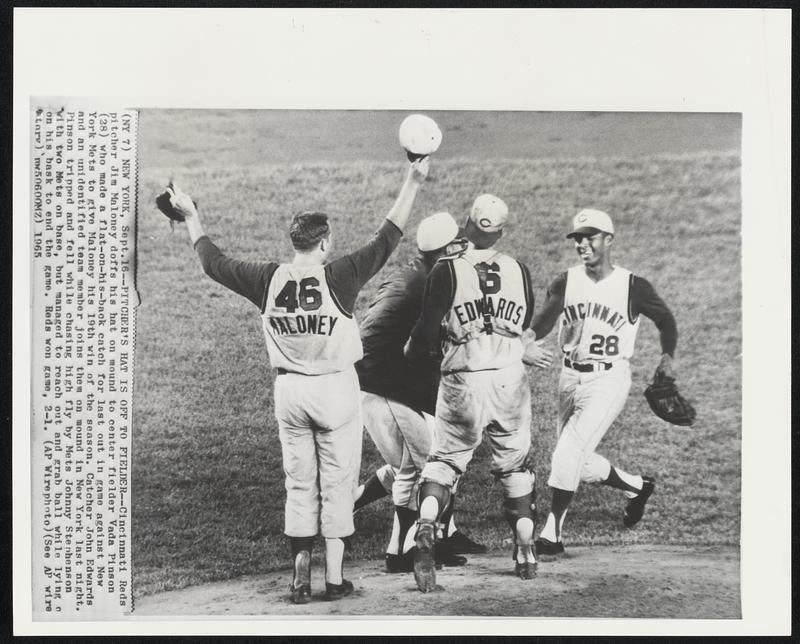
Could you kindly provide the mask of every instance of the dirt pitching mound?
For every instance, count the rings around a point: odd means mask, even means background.
[[[513,574],[513,564],[508,554],[470,555],[467,566],[438,570],[437,582],[443,589],[426,595],[418,591],[412,574],[386,574],[380,561],[347,562],[346,575],[355,585],[355,594],[336,602],[323,602],[324,581],[321,570],[315,568],[312,578],[313,602],[294,606],[287,597],[292,572],[284,571],[166,592],[137,599],[135,615],[263,615],[294,616],[298,615],[445,616],[483,616],[736,619],[741,618],[739,548],[726,547],[635,546],[617,547],[571,547],[560,559],[540,561],[537,579],[523,582]]]

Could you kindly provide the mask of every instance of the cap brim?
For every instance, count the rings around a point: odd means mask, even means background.
[[[457,237],[457,235],[448,239],[442,238],[435,240],[428,240],[429,243],[424,244],[420,245],[418,242],[417,246],[418,250],[422,252],[432,252],[440,250],[445,248],[454,241]],[[439,245],[432,246],[432,244],[437,244]]]
[[[566,238],[570,239],[577,235],[593,235],[602,232],[606,232],[597,228],[591,227],[582,227],[572,231],[572,232],[566,235]]]

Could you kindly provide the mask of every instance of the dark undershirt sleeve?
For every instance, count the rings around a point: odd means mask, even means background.
[[[567,276],[566,271],[557,276],[551,283],[546,292],[546,298],[543,307],[534,317],[531,326],[535,333],[538,339],[545,337],[553,328],[563,307]]]
[[[448,261],[440,261],[435,265],[428,277],[425,285],[421,315],[411,332],[408,359],[413,362],[427,356],[438,353],[441,322],[452,305],[455,292],[455,285],[452,262]]]
[[[524,263],[517,261],[522,271],[527,308],[526,315],[523,321],[523,329],[527,329],[530,325],[533,317],[535,301],[530,273],[528,268]]]
[[[662,353],[666,353],[674,357],[678,335],[676,322],[672,313],[662,299],[658,296],[653,287],[646,279],[633,275],[631,286],[631,311],[634,316],[643,315],[654,322],[660,333],[660,340]]]
[[[267,287],[272,276],[279,265],[273,262],[264,262],[244,261],[231,258],[225,255],[207,236],[202,236],[195,244],[195,250],[198,254],[204,271],[207,275],[219,283],[240,295],[244,296],[263,311]]]
[[[335,260],[326,266],[326,273],[329,286],[340,305],[347,313],[352,313],[357,296],[360,290],[384,265],[399,243],[403,232],[392,222],[385,220],[378,230],[374,238],[362,247],[354,252]]]

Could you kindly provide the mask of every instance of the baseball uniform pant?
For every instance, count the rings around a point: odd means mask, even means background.
[[[352,368],[342,372],[315,376],[288,373],[277,376],[275,382],[275,409],[282,451],[286,490],[285,533],[291,537],[308,537],[320,533],[327,538],[341,538],[353,534],[353,498],[360,468],[362,440],[361,398],[356,372]]]
[[[367,392],[362,392],[362,409],[364,425],[366,429],[384,460],[392,469],[394,475],[391,488],[394,505],[416,510],[416,502],[418,477],[426,461],[431,447],[433,431],[432,424],[432,417],[422,414],[407,406],[382,396]],[[382,483],[387,483],[390,477],[383,475]]]
[[[530,390],[526,371],[521,362],[503,369],[472,372],[458,372],[442,375],[437,401],[434,438],[436,445],[422,473],[422,480],[431,481],[452,488],[459,474],[464,472],[485,431],[490,444],[492,473],[501,480],[506,498],[514,498],[526,495],[531,491],[532,477],[524,466],[530,447],[530,427],[531,421]]]
[[[575,491],[580,482],[600,482],[608,477],[611,468],[609,461],[595,452],[600,441],[624,407],[631,385],[631,373],[628,361],[617,361],[610,370],[584,373],[568,368],[562,370],[559,380],[559,423],[557,444],[552,457],[551,470],[548,485],[562,490]]]

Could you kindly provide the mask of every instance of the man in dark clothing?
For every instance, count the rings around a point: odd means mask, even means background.
[[[407,534],[416,519],[417,503],[417,479],[431,449],[432,431],[431,421],[434,413],[440,373],[438,361],[429,360],[410,366],[403,354],[403,348],[420,313],[426,279],[436,261],[457,245],[458,226],[450,214],[442,212],[430,216],[420,223],[417,233],[418,256],[407,266],[391,275],[380,287],[360,325],[364,356],[356,365],[362,391],[362,407],[365,426],[386,463],[360,488],[355,503],[356,509],[391,492],[395,509],[392,533],[386,555],[387,572],[410,572],[413,568],[413,538],[406,543]],[[457,554],[485,552],[485,548],[454,528],[452,503],[442,520],[447,536],[437,554],[439,563],[462,566],[467,560]]]

